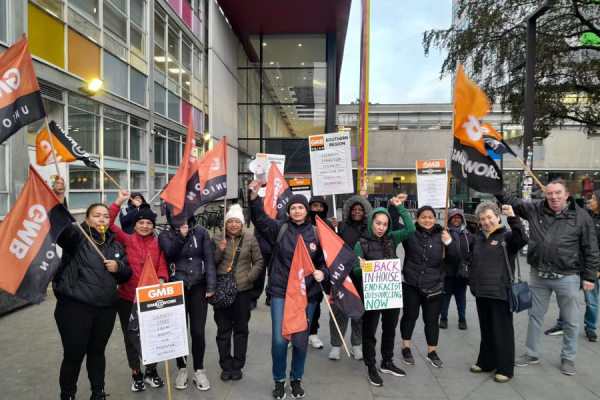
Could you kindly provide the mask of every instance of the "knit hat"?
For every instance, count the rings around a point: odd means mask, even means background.
[[[308,213],[309,209],[309,205],[308,200],[304,195],[299,194],[295,194],[290,197],[288,204],[287,211],[289,215],[289,211],[292,204],[299,204],[297,203],[303,204]]]
[[[232,204],[229,208],[229,209],[226,215],[225,216],[224,221],[226,224],[228,220],[232,218],[235,218],[241,221],[242,225],[245,223],[245,220],[242,208],[239,204]]]
[[[150,207],[147,203],[143,203],[145,204],[142,204],[134,217],[134,226],[138,221],[143,220],[147,220],[151,221],[153,225],[156,225],[156,214]]]

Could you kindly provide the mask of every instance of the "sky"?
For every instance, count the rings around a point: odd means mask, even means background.
[[[371,0],[370,65],[370,102],[384,104],[447,103],[451,102],[451,81],[449,76],[439,80],[439,73],[445,54],[441,54],[437,49],[432,49],[429,56],[425,58],[422,44],[423,32],[432,29],[445,29],[450,26],[452,19],[452,0]],[[340,82],[340,104],[347,104],[359,98],[361,25],[361,0],[353,0],[346,39]]]

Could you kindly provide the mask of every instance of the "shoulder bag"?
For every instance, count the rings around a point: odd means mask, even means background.
[[[502,241],[502,245],[510,280],[508,287],[508,291],[509,307],[511,312],[515,312],[517,313],[532,308],[532,295],[527,282],[521,280],[520,263],[517,255],[516,257],[517,270],[518,276],[516,281],[510,265],[508,253],[506,247],[506,242],[503,234]]]
[[[207,302],[215,308],[225,308],[231,305],[235,300],[237,293],[237,288],[235,272],[242,248],[243,234],[238,244],[231,264],[227,273],[225,274],[217,274],[217,288],[213,296],[207,298]]]

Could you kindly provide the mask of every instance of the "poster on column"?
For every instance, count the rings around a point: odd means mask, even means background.
[[[417,180],[417,189],[418,203],[419,207],[427,205],[436,208],[446,208],[446,198],[447,192],[448,176],[446,166],[446,160],[417,160],[416,164]]]
[[[363,270],[363,286],[365,310],[378,310],[396,308],[403,308],[402,280],[401,276],[402,266],[400,259],[386,259],[384,260],[372,260],[366,261]]]
[[[271,165],[271,162],[274,162],[283,176],[285,173],[284,168],[286,156],[284,155],[272,154],[260,153],[256,153],[256,159],[263,159],[267,161],[267,166],[265,182],[268,181],[268,171]],[[266,192],[266,188],[264,186],[260,188],[258,194],[260,197],[264,197]],[[254,179],[257,179],[255,175]]]
[[[328,195],[353,193],[354,189],[352,173],[350,139],[349,133],[331,133],[322,135],[309,136],[309,145],[312,177],[313,195]]]
[[[156,285],[137,288],[138,310],[143,365],[145,365],[184,356],[189,355],[185,307],[182,282],[174,282],[161,285]]]

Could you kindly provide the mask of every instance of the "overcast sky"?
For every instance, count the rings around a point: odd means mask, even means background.
[[[439,80],[439,73],[444,56],[435,49],[429,56],[425,58],[422,44],[423,32],[432,29],[444,29],[450,26],[452,18],[452,0],[371,0],[370,99],[370,103],[393,104],[430,103],[448,103],[451,99],[451,88],[450,77]],[[359,97],[360,60],[361,0],[353,0],[346,40],[340,83],[340,103],[347,104]]]

